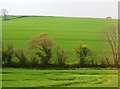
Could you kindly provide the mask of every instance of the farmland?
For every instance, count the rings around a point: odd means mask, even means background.
[[[5,21],[3,21],[3,44],[4,46],[10,44],[11,44],[15,47],[20,47],[27,48],[28,46],[28,42],[32,37],[41,33],[44,32],[48,33],[54,40],[55,46],[59,46],[59,47],[68,51],[68,52],[72,52],[71,55],[67,61],[69,63],[73,63],[73,60],[76,64],[78,60],[74,53],[73,54],[75,46],[79,43],[87,45],[93,53],[94,57],[95,57],[94,59],[98,61],[100,60],[101,55],[105,54],[110,57],[110,50],[107,44],[102,40],[104,40],[103,33],[102,35],[105,26],[110,23],[113,22],[117,22],[117,20],[113,19],[94,18],[86,18],[68,17],[61,17],[43,16],[33,17],[35,16],[31,17],[26,17],[13,19]],[[100,53],[102,54],[99,54]]]
[[[75,53],[75,47],[80,43],[86,45],[87,45],[91,52],[94,61],[97,62],[101,63],[101,59],[105,56],[109,57],[109,61],[113,62],[112,57],[111,51],[108,45],[104,40],[103,33],[103,31],[108,24],[117,22],[118,21],[114,19],[98,18],[85,18],[69,17],[65,17],[43,16],[28,16],[26,17],[10,17],[9,16],[10,20],[4,20],[2,23],[2,33],[3,47],[7,47],[7,45],[13,45],[14,48],[21,48],[25,49],[29,51],[28,46],[28,41],[35,36],[45,32],[46,33],[54,40],[54,48],[59,47],[67,51],[69,55],[65,63],[69,65],[70,64],[79,63],[79,58]],[[27,67],[23,66],[19,66],[19,68],[13,68],[7,67],[3,68],[2,73],[2,83],[3,87],[117,87],[118,85],[118,70],[115,68],[99,68],[101,67],[93,68],[81,68],[75,67],[71,68],[57,67],[59,66],[50,67],[46,66],[45,69],[40,67],[40,63],[38,63],[39,65],[35,68],[31,66]],[[50,63],[51,65],[55,64],[56,66],[57,62],[57,58],[55,57],[55,53],[53,53],[51,60],[50,58]],[[14,60],[13,64],[18,67],[18,64],[22,63],[25,61],[20,62],[15,56],[12,60]],[[27,61],[31,60],[33,58],[28,57]],[[8,66],[11,65],[12,64],[8,64]],[[25,67],[26,68],[21,68],[21,67]],[[40,60],[40,58],[36,60]]]
[[[116,69],[84,69],[86,68],[80,69],[75,69],[67,70],[61,69],[63,70],[51,69],[42,70],[36,69],[31,69],[13,68],[3,68],[3,69],[2,81],[3,87],[117,87],[118,85],[118,70]]]

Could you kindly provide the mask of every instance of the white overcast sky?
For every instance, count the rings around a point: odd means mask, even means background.
[[[114,18],[117,18],[118,16],[118,0],[0,0],[0,9],[4,9],[8,10],[10,15],[34,15],[51,16],[64,16],[81,17],[91,17],[100,18],[104,18],[108,16],[110,16]]]

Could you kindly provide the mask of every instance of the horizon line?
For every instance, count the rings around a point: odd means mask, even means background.
[[[109,16],[103,17],[94,17],[84,16],[86,17],[82,16],[70,16],[58,15],[33,15],[21,14],[11,14],[7,16],[44,16],[48,17],[46,16],[51,17],[67,17],[80,18],[99,18],[103,19],[101,18],[105,19],[106,18],[107,20],[107,17],[111,17],[111,19],[119,19],[114,17]],[[0,16],[2,16],[1,14]]]

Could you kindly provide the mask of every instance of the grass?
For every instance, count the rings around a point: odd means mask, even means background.
[[[117,20],[113,19],[109,19],[91,18],[86,18],[68,17],[60,17],[44,16],[32,17],[32,16],[30,17],[18,18],[14,17],[11,20],[3,21],[3,44],[6,45],[11,44],[15,46],[16,47],[21,47],[25,48],[28,47],[28,41],[34,36],[39,34],[43,32],[47,32],[54,40],[55,42],[55,46],[58,46],[71,52],[68,60],[66,61],[69,63],[78,63],[79,59],[75,56],[74,51],[75,46],[79,43],[87,45],[91,49],[94,54],[95,60],[100,61],[100,56],[104,54],[110,57],[111,56],[109,47],[108,46],[103,40],[103,36],[102,33],[104,28],[103,27],[107,26],[106,24],[113,22],[117,22]],[[101,54],[99,54],[100,52]],[[103,51],[103,54],[102,53]]]
[[[3,21],[3,28],[2,32],[3,38],[3,42],[4,46],[11,44],[15,47],[21,47],[26,48],[28,47],[27,42],[34,36],[39,34],[43,32],[47,32],[54,40],[55,44],[55,46],[59,46],[64,49],[66,49],[69,53],[70,51],[69,57],[67,61],[67,63],[78,63],[79,59],[77,57],[73,52],[74,52],[74,47],[79,43],[86,44],[92,51],[94,56],[94,60],[96,61],[100,61],[100,59],[103,55],[104,54],[111,57],[110,49],[109,49],[108,45],[104,42],[102,37],[103,37],[102,33],[104,29],[104,26],[108,26],[106,24],[113,22],[117,22],[118,21],[114,19],[110,19],[90,18],[83,18],[65,17],[61,17],[41,16],[35,17],[31,16],[31,17],[18,18],[14,17],[13,19],[9,20]],[[53,69],[40,69],[32,69],[12,68],[3,68],[2,73],[2,86],[5,87],[117,87],[118,85],[118,73],[117,69],[94,69],[86,68],[80,69],[82,68],[75,69],[71,69],[67,70],[63,69],[59,70],[55,68]],[[55,60],[55,58],[54,57],[51,61]]]
[[[85,69],[86,68],[80,69],[63,70],[49,69],[44,70],[36,69],[31,69],[13,68],[3,68],[2,83],[4,88],[5,87],[117,87],[118,85],[118,73],[117,69]]]
[[[102,40],[100,36],[101,31],[102,33],[102,28],[105,24],[109,22],[111,20],[106,19],[82,18],[74,18],[56,17],[26,17],[24,18],[16,19],[5,21],[3,21],[3,42],[9,44],[9,42],[13,42],[13,45],[20,46],[27,46],[27,41],[32,37],[36,35],[37,35],[42,32],[46,32],[52,37],[55,39],[55,43],[60,46],[67,49],[71,49],[72,50],[75,45],[80,41],[82,42],[80,43],[88,44],[89,47],[90,45],[90,48],[93,48],[97,50],[101,49],[99,47],[97,44],[98,44],[102,43],[99,41]],[[103,47],[103,46],[99,46],[101,47]],[[99,49],[96,49],[98,47]],[[93,47],[97,47],[95,48]]]

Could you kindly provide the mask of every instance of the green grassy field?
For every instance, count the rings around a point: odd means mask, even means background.
[[[118,70],[116,69],[98,69],[81,69],[61,70],[49,69],[45,70],[33,69],[28,69],[10,68],[3,68],[2,83],[4,88],[5,87],[117,87],[118,85]]]
[[[100,61],[101,57],[103,57],[103,54],[108,56],[111,57],[110,50],[108,46],[103,40],[103,35],[102,33],[106,24],[113,22],[117,22],[118,21],[114,19],[110,19],[90,18],[85,18],[65,17],[56,17],[45,16],[41,16],[37,17],[28,17],[12,19],[10,16],[11,20],[9,20],[3,21],[3,31],[2,29],[3,45],[5,46],[9,44],[11,44],[15,47],[19,47],[26,48],[28,47],[27,43],[32,37],[38,35],[43,32],[47,32],[54,40],[55,44],[55,46],[59,46],[61,48],[66,49],[69,53],[70,51],[69,58],[67,59],[67,63],[77,63],[79,62],[79,58],[75,55],[74,48],[78,43],[85,44],[91,49],[94,55],[94,60],[99,61]],[[2,81],[3,88],[4,87],[117,87],[118,85],[118,73],[117,69],[104,69],[100,68],[96,69],[83,68],[73,69],[63,69],[59,70],[55,68],[53,69],[39,70],[41,69],[32,69],[12,68],[3,68]],[[55,60],[55,58],[52,58],[51,61]]]
[[[5,21],[3,21],[3,45],[6,45],[11,44],[16,47],[21,47],[25,48],[28,47],[28,40],[29,40],[34,36],[39,34],[43,32],[47,32],[54,40],[55,44],[55,46],[59,46],[59,47],[67,50],[68,51],[74,52],[74,53],[71,53],[68,60],[66,61],[69,63],[77,63],[79,60],[75,55],[74,48],[78,43],[84,44],[89,46],[88,47],[92,50],[95,58],[94,59],[98,61],[100,60],[101,55],[105,54],[106,55],[110,57],[111,55],[108,46],[103,40],[103,36],[102,32],[103,32],[105,26],[107,26],[106,24],[113,22],[117,22],[117,20],[113,19],[108,19],[92,18],[88,18],[62,17],[56,17],[44,16],[40,16],[38,17],[28,17],[13,19]]]
[[[82,44],[87,44],[92,48],[97,51],[102,47],[105,47],[99,44],[101,44],[101,40],[104,40],[100,37],[102,37],[102,34],[99,34],[102,32],[103,28],[106,24],[107,23],[111,21],[115,21],[116,20],[105,19],[87,18],[79,18],[61,17],[24,17],[26,18],[12,19],[14,20],[3,21],[3,42],[9,44],[7,43],[11,43],[14,45],[19,46],[23,46],[23,47],[27,45],[27,41],[32,37],[39,34],[39,33],[43,32],[47,32],[50,36],[54,38],[56,44],[63,48],[67,49],[72,50],[75,45],[79,42],[84,43]],[[96,49],[97,48],[99,49]]]

